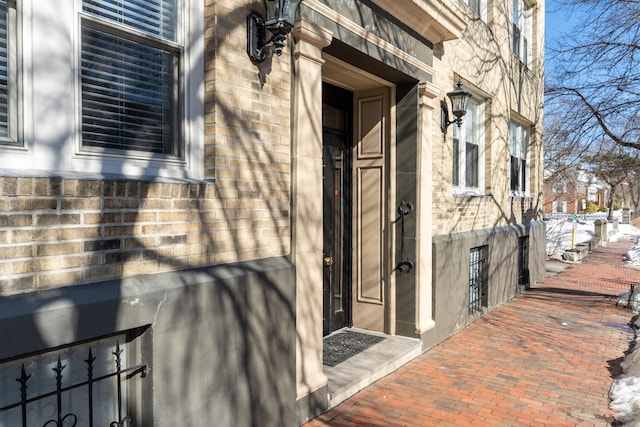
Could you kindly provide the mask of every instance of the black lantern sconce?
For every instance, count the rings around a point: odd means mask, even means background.
[[[267,54],[264,48],[273,45],[276,54],[281,56],[285,43],[286,37],[293,29],[296,11],[301,0],[262,0],[265,6],[266,16],[264,17],[259,14],[254,12],[247,16],[247,53],[253,63],[262,63],[266,58]],[[267,41],[267,30],[272,35]]]
[[[447,93],[447,96],[451,103],[452,109],[451,111],[455,118],[452,120],[449,119],[449,113],[447,103],[443,100],[441,103],[441,126],[442,132],[446,134],[449,125],[455,123],[461,128],[463,118],[466,113],[468,100],[472,97],[472,94],[464,89],[462,85],[462,81],[459,79],[455,90]]]

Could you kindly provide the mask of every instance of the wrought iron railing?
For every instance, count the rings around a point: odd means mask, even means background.
[[[115,371],[100,376],[94,377],[94,363],[97,359],[93,355],[91,347],[89,347],[88,356],[84,361],[87,365],[87,380],[64,387],[62,385],[63,371],[67,366],[63,365],[59,355],[53,371],[56,385],[55,390],[32,397],[28,397],[28,382],[32,375],[27,373],[23,362],[20,377],[16,379],[20,384],[20,400],[0,408],[0,414],[17,408],[21,408],[21,426],[27,427],[28,405],[52,397],[56,398],[56,416],[43,423],[42,427],[76,427],[78,422],[78,416],[72,412],[64,413],[63,406],[64,394],[72,390],[86,387],[88,400],[88,427],[94,427],[94,384],[115,377],[116,381],[116,408],[117,420],[111,421],[108,427],[122,427],[129,424],[132,420],[129,416],[124,414],[123,407],[123,397],[122,382],[125,375],[127,379],[139,374],[143,379],[147,373],[147,365],[143,364],[122,369],[122,357],[123,350],[118,342],[113,353],[115,365]]]

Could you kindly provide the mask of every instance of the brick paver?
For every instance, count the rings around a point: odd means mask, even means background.
[[[627,324],[632,316],[630,310],[616,307],[617,295],[629,289],[629,283],[640,283],[640,271],[625,267],[621,257],[633,244],[629,238],[616,243],[609,243],[606,248],[597,248],[588,258],[557,275],[546,279],[517,298],[486,314],[467,328],[308,424],[308,427],[331,426],[608,426],[612,420],[608,394],[613,378],[620,373],[619,365],[633,335]]]

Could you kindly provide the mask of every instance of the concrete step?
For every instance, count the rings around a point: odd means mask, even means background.
[[[398,336],[391,336],[363,330],[351,328],[353,331],[375,335],[383,336],[387,338],[360,353],[333,367],[323,366],[323,370],[328,379],[328,391],[329,409],[334,407],[374,382],[399,368],[422,353],[420,340]]]

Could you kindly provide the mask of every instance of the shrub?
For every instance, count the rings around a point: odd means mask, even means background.
[[[594,203],[589,201],[588,203],[587,201],[585,212],[591,214],[591,213],[595,213],[599,211],[599,207]]]

